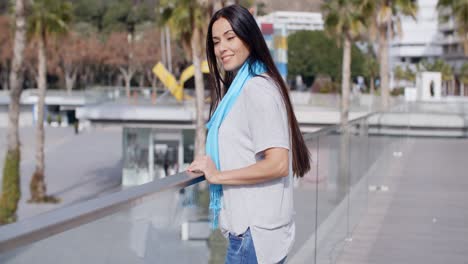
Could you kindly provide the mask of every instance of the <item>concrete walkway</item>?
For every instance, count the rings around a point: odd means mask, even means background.
[[[76,135],[74,133],[73,127],[45,127],[45,179],[47,187],[47,193],[62,199],[59,204],[30,204],[26,202],[30,198],[29,183],[35,168],[35,127],[21,127],[20,132],[22,157],[21,166],[21,197],[18,208],[17,215],[20,220],[73,203],[93,198],[112,191],[120,190],[120,186],[122,171],[122,128],[94,128]],[[2,173],[6,146],[7,128],[0,128],[0,171]]]
[[[404,154],[400,168],[397,168],[383,180],[390,190],[386,192],[370,192],[369,197],[369,209],[352,234],[352,241],[348,240],[341,255],[336,263],[343,264],[358,264],[423,263],[428,264],[448,263],[455,264],[468,263],[468,174],[467,170],[468,154],[468,139],[442,139],[418,138],[410,139],[412,146],[409,152]]]

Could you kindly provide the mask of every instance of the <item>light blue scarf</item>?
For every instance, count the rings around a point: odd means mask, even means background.
[[[249,70],[249,63],[246,60],[237,73],[227,92],[217,107],[206,126],[207,126],[208,130],[206,145],[206,153],[214,162],[218,170],[221,170],[220,166],[218,142],[218,131],[223,121],[236,101],[247,81],[256,75],[266,72],[266,68],[261,62],[256,62],[250,65],[250,67],[253,71],[252,74]],[[221,198],[223,194],[222,185],[210,184],[210,202],[209,207],[211,215],[212,228],[214,229],[218,227],[218,218],[221,207]]]

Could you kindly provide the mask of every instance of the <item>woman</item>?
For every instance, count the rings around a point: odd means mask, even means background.
[[[309,154],[293,111],[286,86],[275,66],[257,23],[247,9],[237,5],[232,5],[217,11],[210,21],[206,40],[208,62],[210,70],[211,100],[210,119],[208,123],[207,156],[197,157],[187,169],[193,172],[202,171],[210,185],[210,207],[215,228],[219,214],[220,229],[230,239],[225,263],[283,263],[294,241],[295,226],[293,219],[293,174],[301,177],[310,169]]]

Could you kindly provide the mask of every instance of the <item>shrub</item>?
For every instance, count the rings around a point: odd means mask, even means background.
[[[391,90],[390,95],[393,96],[397,96],[404,95],[404,88],[402,87],[398,87],[400,88],[393,88],[395,89]]]

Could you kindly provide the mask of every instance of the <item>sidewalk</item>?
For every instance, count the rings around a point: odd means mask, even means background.
[[[422,263],[448,263],[455,264],[468,262],[468,202],[468,180],[466,166],[468,154],[468,139],[449,139],[417,138],[410,140],[414,142],[411,151],[402,155],[405,160],[400,173],[393,174],[386,182],[389,188],[389,192],[369,192],[369,208],[367,213],[354,231],[352,237],[352,241],[348,241],[337,263],[342,264],[351,264]]]
[[[107,192],[118,190],[120,187],[122,167],[122,129],[110,128],[97,128],[75,135],[72,127],[59,128],[45,127],[45,177],[48,194],[60,198],[61,202],[57,204],[32,204],[26,203],[30,196],[29,183],[35,167],[35,127],[22,127],[20,130],[22,158],[21,165],[21,198],[17,212],[19,220],[33,216],[50,210],[95,197]],[[3,171],[3,167],[6,144],[7,128],[0,128],[0,171]]]

